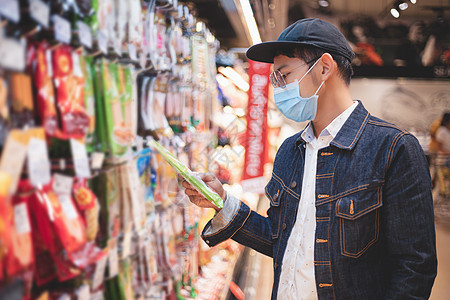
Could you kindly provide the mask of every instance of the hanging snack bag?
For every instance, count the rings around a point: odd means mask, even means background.
[[[155,83],[152,97],[149,99],[151,100],[149,103],[153,117],[155,120],[155,124],[156,128],[154,129],[164,130],[169,127],[167,119],[165,115],[165,105],[167,93],[168,77],[166,76],[158,76]]]
[[[119,127],[114,129],[114,136],[120,145],[130,146],[135,137],[132,132],[132,84],[131,82],[132,78],[130,68],[119,65],[117,67],[117,74],[118,88],[120,97],[120,101],[122,113],[122,122]]]
[[[29,75],[24,73],[13,73],[10,78],[11,92],[11,126],[14,128],[23,128],[24,126],[28,126],[32,127],[35,125],[33,111],[34,107],[33,103],[32,86],[31,79]]]
[[[143,22],[141,18],[141,10],[142,12],[141,3],[139,0],[129,0],[128,21],[128,42],[133,44],[138,47],[140,47],[142,42],[143,30]]]
[[[53,191],[52,182],[35,191],[35,196],[31,202],[31,208],[35,216],[37,227],[40,231],[43,242],[51,254],[59,281],[63,281],[71,279],[79,275],[80,271],[74,263],[71,254],[78,250],[82,249],[86,241],[83,224],[69,195],[65,195],[61,197]]]
[[[96,148],[101,152],[106,152],[109,148],[107,137],[107,128],[105,112],[105,105],[103,81],[103,76],[102,72],[106,63],[104,60],[97,60],[93,65],[94,84],[95,106],[95,116],[96,120],[95,125],[95,131],[98,144]]]
[[[84,103],[87,115],[89,116],[89,124],[85,141],[88,152],[93,152],[95,145],[95,127],[96,129],[95,104],[96,100],[94,86],[93,63],[91,57],[84,57],[80,56],[80,63],[84,78]]]
[[[34,260],[33,251],[32,236],[29,216],[28,211],[28,203],[29,199],[32,194],[29,190],[22,193],[23,189],[24,182],[19,183],[18,193],[13,197],[12,204],[10,233],[11,235],[11,247],[8,252],[6,260],[6,269],[9,277],[17,274],[21,271],[31,267]]]
[[[146,213],[148,214],[154,211],[154,187],[152,184],[151,159],[152,159],[151,154],[151,149],[147,148],[141,151],[138,155],[137,164],[140,185],[143,192],[143,198],[145,202]]]
[[[37,104],[41,121],[47,135],[60,138],[62,137],[62,133],[58,126],[58,120],[55,102],[54,86],[52,81],[53,71],[51,56],[51,51],[48,49],[49,45],[45,42],[41,42],[36,47],[30,46],[28,54],[35,57],[33,67],[34,81],[37,93]]]
[[[99,220],[98,222],[100,208],[98,203],[97,198],[93,192],[87,187],[86,179],[79,179],[75,181],[73,187],[73,191],[74,199],[80,212],[83,217],[84,223],[86,227],[86,241],[94,241],[97,235],[99,228]]]
[[[57,103],[61,118],[63,132],[65,138],[84,138],[88,132],[89,124],[89,117],[84,108],[84,79],[80,64],[78,52],[73,52],[69,46],[61,45],[53,51],[53,62],[54,80],[57,93]]]
[[[115,158],[124,154],[126,150],[124,146],[123,139],[117,133],[121,126],[123,126],[123,120],[122,109],[118,87],[119,79],[118,77],[117,64],[107,64],[105,60],[102,60],[101,69],[102,78],[104,107],[103,107],[106,123],[106,132],[108,145],[111,152]]]
[[[112,238],[117,237],[120,231],[120,193],[117,172],[116,168],[114,168],[105,173],[101,173],[93,179],[93,185],[94,191],[98,198],[100,205],[100,226],[97,240],[100,245],[104,247],[106,246],[108,240]]]
[[[76,209],[70,194],[58,194],[54,192],[51,183],[38,190],[36,194],[39,201],[39,206],[42,217],[50,226],[54,231],[57,237],[66,251],[70,253],[78,250],[83,247],[86,242],[85,230],[82,219]],[[48,218],[44,218],[45,215]]]

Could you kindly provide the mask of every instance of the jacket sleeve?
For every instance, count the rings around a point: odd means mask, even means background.
[[[202,232],[202,239],[211,247],[212,247],[230,238],[263,254],[271,256],[273,251],[272,247],[271,232],[271,223],[268,217],[264,217],[253,211],[244,203],[231,195],[227,193],[227,199],[222,210],[211,220],[207,223]],[[230,205],[227,207],[227,202],[231,200]]]
[[[383,193],[382,224],[387,246],[387,256],[391,267],[390,282],[385,299],[428,299],[433,285],[437,270],[436,249],[433,204],[431,190],[431,183],[428,166],[425,156],[417,140],[409,134],[402,132],[397,135],[392,144],[390,149],[386,167],[385,187]]]

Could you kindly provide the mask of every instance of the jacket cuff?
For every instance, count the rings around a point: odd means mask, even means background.
[[[231,195],[227,194],[227,200],[224,205],[224,208],[211,220],[207,223],[203,230],[201,235],[203,240],[211,247],[212,247],[230,238],[243,226],[250,215],[251,211],[249,207],[241,201]],[[226,204],[229,200],[230,200],[228,208]],[[234,214],[229,214],[231,210]],[[220,224],[224,226],[216,226]]]

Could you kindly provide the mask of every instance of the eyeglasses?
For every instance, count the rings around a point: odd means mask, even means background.
[[[282,73],[278,70],[274,70],[269,76],[269,78],[273,87],[275,88],[279,87],[281,88],[285,88],[287,84],[285,79],[286,77],[286,75]],[[308,65],[314,61],[318,59],[319,58],[315,58],[298,66],[291,70],[291,72],[303,66]]]

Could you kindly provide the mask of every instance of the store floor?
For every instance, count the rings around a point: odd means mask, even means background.
[[[450,227],[436,222],[437,251],[438,261],[438,272],[432,292],[430,300],[449,300],[450,264]],[[271,295],[271,291],[273,279],[272,264],[272,259],[258,253],[258,258],[261,264],[260,267],[260,274],[258,282],[256,286],[256,293],[253,299],[262,300],[269,300]]]

